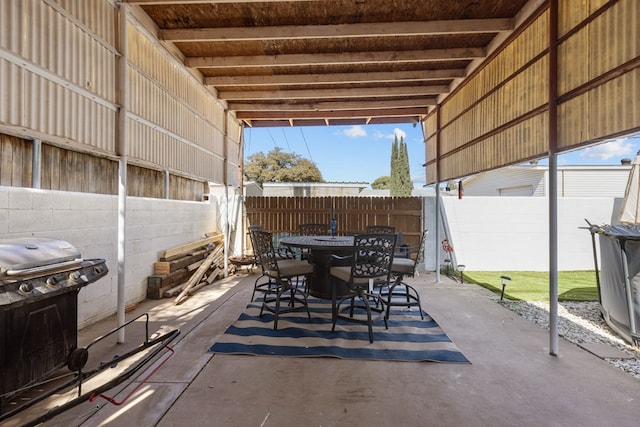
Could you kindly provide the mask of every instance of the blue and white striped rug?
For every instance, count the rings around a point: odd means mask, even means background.
[[[415,307],[412,311],[393,309],[388,323],[389,329],[384,329],[384,323],[381,319],[374,327],[374,343],[369,343],[367,326],[338,320],[335,332],[331,332],[331,307],[329,301],[310,298],[309,303],[311,315],[311,323],[304,311],[287,313],[280,316],[278,330],[273,331],[273,315],[267,311],[260,317],[260,301],[250,303],[241,315],[209,350],[216,353],[273,356],[306,357],[333,357],[337,358],[400,361],[422,361],[460,363],[471,363],[431,317],[424,312],[424,321]]]

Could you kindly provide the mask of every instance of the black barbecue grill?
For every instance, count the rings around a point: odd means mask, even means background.
[[[36,426],[77,405],[100,398],[115,404],[121,404],[103,393],[130,379],[144,367],[157,360],[163,353],[167,355],[156,368],[162,366],[174,352],[169,345],[180,333],[180,329],[163,327],[154,333],[149,334],[149,314],[143,313],[79,348],[77,342],[77,294],[82,287],[94,282],[108,273],[104,259],[82,259],[77,249],[66,241],[44,238],[22,238],[0,241],[0,425],[9,420],[23,426]],[[135,347],[123,347],[106,363],[89,357],[90,349],[115,335],[118,331],[135,324],[142,325],[146,331],[144,341]]]
[[[0,396],[38,381],[67,364],[69,357],[77,347],[77,295],[80,289],[106,275],[108,271],[104,259],[82,259],[79,251],[67,241],[47,238],[17,238],[0,240]],[[0,399],[0,415],[4,412],[4,399]]]

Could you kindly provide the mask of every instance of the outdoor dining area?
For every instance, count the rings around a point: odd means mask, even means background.
[[[423,259],[425,238],[428,230],[423,235],[411,259],[410,247],[406,247],[403,253],[396,257],[398,236],[393,226],[371,225],[362,233],[345,236],[337,236],[334,228],[329,234],[330,227],[325,224],[299,224],[299,235],[281,238],[276,249],[273,234],[257,226],[250,227],[249,231],[256,261],[260,266],[262,273],[255,283],[253,297],[258,290],[263,292],[260,316],[266,310],[274,314],[273,329],[278,330],[278,321],[281,315],[293,311],[305,311],[310,319],[308,296],[331,301],[332,332],[338,319],[367,325],[369,341],[373,342],[373,323],[382,318],[386,329],[392,306],[417,307],[419,316],[424,319],[419,295],[414,288],[403,281],[405,276],[414,276]],[[365,317],[360,319],[354,312],[362,312]],[[373,313],[381,314],[376,318]]]

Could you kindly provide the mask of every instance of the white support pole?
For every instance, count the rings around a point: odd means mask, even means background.
[[[32,152],[32,188],[39,189],[41,188],[41,167],[42,145],[41,140],[36,138],[37,139],[33,139]]]
[[[230,215],[229,192],[229,179],[228,175],[229,151],[228,124],[228,113],[226,109],[224,112],[224,127],[223,125],[224,133],[223,137],[224,149],[224,162],[223,166],[224,172],[224,181],[225,189],[224,193],[225,197],[225,212],[226,217],[224,223],[224,227],[223,231],[224,235],[224,258],[223,262],[224,270],[224,277],[228,277],[228,263],[230,239]]]
[[[169,200],[170,196],[170,174],[169,170],[165,170],[164,173],[164,198]]]
[[[441,202],[440,189],[440,184],[438,181],[436,184],[435,217],[436,221],[435,232],[435,250],[436,276],[435,283],[441,283],[440,270],[440,224],[441,220],[440,207]]]
[[[550,355],[558,356],[558,269],[557,265],[558,251],[558,237],[557,200],[557,155],[554,153],[550,153],[549,160],[549,176],[550,180],[549,197],[549,302],[550,312],[549,316],[550,340]]]
[[[557,141],[557,91],[558,69],[557,65],[558,59],[558,0],[550,0],[549,5],[549,53],[548,84],[549,88],[548,129],[549,159],[549,309],[550,355],[558,356],[558,243],[558,200]]]
[[[127,45],[128,5],[121,2],[119,6],[120,30],[119,95],[120,106],[118,120],[118,153],[119,157],[118,206],[117,235],[118,233],[117,254],[118,267],[117,284],[117,305],[116,309],[118,330],[117,337],[117,343],[125,343],[125,331],[122,327],[125,323],[125,300],[126,270],[126,234],[127,220],[126,216],[127,184],[127,155],[128,151],[127,130],[128,80]]]

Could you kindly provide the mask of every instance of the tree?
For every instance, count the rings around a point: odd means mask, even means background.
[[[265,182],[324,182],[322,175],[315,163],[297,154],[284,152],[278,146],[265,155],[262,151],[249,156],[245,165],[245,178],[261,184]]]
[[[393,143],[391,153],[391,173],[389,187],[391,196],[398,196],[403,197],[411,195],[413,188],[413,183],[411,179],[407,147],[403,137],[401,137],[399,143],[396,135]]]
[[[383,176],[378,178],[371,183],[371,188],[375,190],[385,190],[389,189],[390,183],[390,176],[386,175],[388,176]]]
[[[413,182],[411,178],[408,154],[407,146],[405,142],[403,137],[401,137],[399,151],[399,159],[397,164],[398,172],[398,178],[400,191],[398,196],[411,196],[413,188]]]

